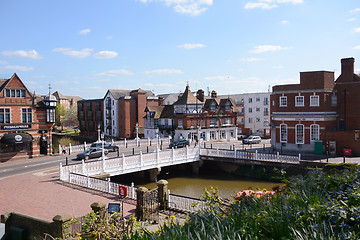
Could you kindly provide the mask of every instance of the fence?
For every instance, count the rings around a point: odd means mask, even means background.
[[[293,164],[300,164],[301,155],[295,156],[280,155],[278,151],[277,154],[272,154],[260,153],[256,150],[255,152],[250,152],[238,150],[237,149],[231,150],[225,150],[221,149],[221,150],[217,148],[218,149],[201,149],[200,151],[200,155],[219,157],[232,158],[240,159],[253,160],[260,161],[275,162]]]
[[[106,180],[95,178],[89,176],[85,176],[80,174],[70,172],[69,175],[69,183],[72,184],[90,189],[91,189],[111,194],[119,196],[119,191],[120,187],[126,187],[127,191],[125,192],[127,192],[126,196],[121,196],[124,197],[128,197],[128,198],[136,200],[136,196],[135,192],[136,188],[133,183],[129,186],[124,185],[112,182],[110,182],[110,179]]]
[[[201,210],[207,209],[209,207],[204,203],[206,202],[201,200],[201,199],[184,196],[173,194],[170,193],[170,190],[168,190],[168,208],[192,213]]]
[[[126,139],[118,141],[111,141],[111,143],[119,147],[119,148],[122,147],[126,148],[131,147],[150,146],[158,144],[159,145],[165,144],[169,144],[171,139],[169,138],[163,138],[153,139],[147,138],[149,139],[134,139],[128,140]],[[70,143],[68,146],[65,146],[65,149],[68,154],[70,150],[70,153],[81,152],[88,148],[91,145],[85,142],[84,143],[84,144],[76,145],[72,146]],[[61,145],[59,143],[59,154],[63,154],[63,150]]]

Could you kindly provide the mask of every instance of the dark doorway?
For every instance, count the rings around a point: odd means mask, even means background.
[[[47,155],[47,141],[45,136],[41,136],[43,137],[40,137],[40,154]]]

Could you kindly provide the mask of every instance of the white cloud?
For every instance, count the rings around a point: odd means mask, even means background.
[[[360,50],[360,45],[356,46],[353,48],[356,50]]]
[[[78,34],[85,35],[91,32],[91,30],[89,29],[83,29],[82,31],[81,29],[78,33]]]
[[[353,13],[360,12],[360,8],[356,8],[351,10],[348,12]]]
[[[280,22],[283,24],[288,24],[290,22],[286,20],[284,20]]]
[[[114,51],[101,51],[95,54],[94,55],[95,58],[100,59],[105,59],[114,58],[118,56],[118,53]]]
[[[106,37],[107,40],[111,40],[112,38],[112,36],[110,35]]]
[[[9,64],[5,61],[0,61],[0,64]]]
[[[350,18],[346,21],[349,22],[356,21],[356,18]]]
[[[119,69],[117,70],[110,70],[102,73],[98,73],[97,76],[114,77],[120,76],[122,75],[129,76],[133,75],[133,73],[127,70],[123,69]]]
[[[243,58],[239,60],[242,62],[250,62],[261,61],[265,60],[262,58]]]
[[[260,46],[256,46],[255,45],[254,50],[253,50],[250,52],[256,53],[273,52],[275,51],[286,50],[292,49],[292,47],[285,47],[270,45],[262,45]]]
[[[257,8],[266,9],[271,9],[276,8],[279,6],[275,4],[261,3],[259,2],[255,3],[250,2],[246,3],[246,4],[244,8],[247,9],[253,9]]]
[[[210,5],[211,6],[213,4],[213,0],[158,0],[158,2],[162,2],[166,4],[166,6],[173,7],[173,8],[176,12],[184,14],[188,14],[192,16],[197,16],[206,11]],[[143,3],[148,3],[152,2],[152,0],[137,0]]]
[[[84,58],[90,56],[93,49],[87,48],[85,48],[79,51],[74,50],[70,48],[57,48],[53,49],[53,52],[58,52],[71,57],[76,58]]]
[[[273,66],[272,68],[276,69],[280,69],[285,68],[281,65],[276,65],[278,66]]]
[[[256,2],[247,2],[244,7],[246,9],[253,9],[257,8],[264,9],[271,9],[279,7],[279,4],[289,3],[294,4],[301,4],[305,1],[301,0],[259,0]]]
[[[33,71],[34,69],[33,67],[29,67],[23,66],[13,65],[15,66],[6,66],[1,69],[15,71],[22,71],[26,72],[29,71]]]
[[[12,58],[24,58],[37,59],[41,59],[42,57],[34,50],[24,51],[26,50],[19,50],[15,51],[3,51],[2,54],[4,56]]]
[[[183,74],[184,73],[180,70],[176,69],[156,69],[158,70],[145,71],[145,74],[152,75],[150,74],[165,75],[179,74]]]
[[[235,79],[231,76],[222,76],[218,75],[220,76],[215,76],[205,77],[204,80],[209,81],[221,81],[223,83],[227,81]]]
[[[193,43],[195,44],[187,44],[179,45],[176,47],[180,48],[189,49],[202,48],[206,46],[203,44],[197,43]]]
[[[360,33],[360,27],[356,28],[354,28],[354,30],[356,33]]]

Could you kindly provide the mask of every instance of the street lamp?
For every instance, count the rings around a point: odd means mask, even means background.
[[[136,129],[135,127],[136,131],[136,146],[138,146],[138,140],[139,142],[138,133],[138,123],[136,123]]]
[[[97,142],[100,142],[100,132],[101,132],[100,128],[100,124],[98,124],[98,131],[97,129],[98,133],[98,138]]]

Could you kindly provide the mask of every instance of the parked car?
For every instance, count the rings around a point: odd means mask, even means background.
[[[110,143],[106,142],[104,142],[104,149],[107,149],[109,151],[118,151],[119,149],[119,147]],[[91,144],[90,147],[91,148],[102,148],[102,142],[95,142]]]
[[[243,139],[243,144],[253,144],[260,143],[261,141],[261,137],[259,136],[250,136],[247,138]]]
[[[90,148],[82,152],[77,154],[77,159],[82,160],[82,159],[87,160],[90,158],[97,158],[102,156],[102,148]],[[108,154],[108,150],[106,149],[104,149],[104,154],[106,155]]]
[[[172,148],[185,147],[186,145],[189,146],[189,141],[186,139],[177,139],[179,140],[175,140],[169,144],[169,148]]]

